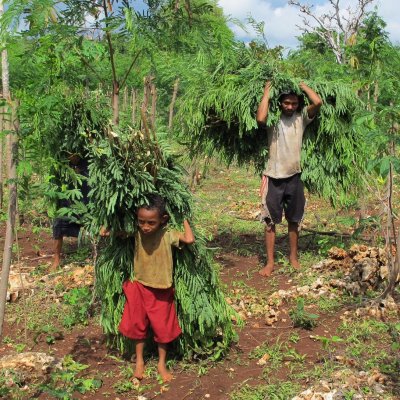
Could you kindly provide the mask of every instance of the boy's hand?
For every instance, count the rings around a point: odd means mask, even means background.
[[[105,237],[106,237],[110,236],[110,232],[106,227],[102,226],[100,229],[100,233],[99,231],[100,236]]]
[[[195,242],[195,238],[189,223],[187,220],[184,220],[183,224],[184,228],[184,232],[181,234],[179,238],[180,242],[187,244],[191,244]]]

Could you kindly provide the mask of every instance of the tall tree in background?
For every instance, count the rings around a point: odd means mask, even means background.
[[[376,174],[385,185],[383,191],[376,183],[371,192],[379,196],[381,208],[382,229],[384,233],[389,267],[389,280],[388,285],[381,297],[391,296],[400,278],[400,232],[396,225],[398,218],[394,196],[395,176],[400,173],[399,147],[400,141],[400,133],[399,129],[400,119],[400,48],[391,44],[385,29],[386,23],[375,13],[371,13],[363,22],[357,40],[348,50],[352,58],[357,60],[355,72],[363,86],[360,92],[367,106],[364,114],[360,119],[366,118],[369,122],[367,141],[374,144],[370,149],[369,173]],[[371,181],[367,183],[371,190]]]
[[[354,9],[349,6],[346,10],[340,7],[340,0],[330,0],[331,8],[329,11],[320,15],[313,11],[312,6],[295,0],[289,0],[289,4],[298,7],[301,13],[305,15],[303,22],[303,26],[298,26],[304,33],[314,33],[319,36],[322,40],[331,50],[334,53],[337,63],[341,64],[346,63],[345,48],[350,42],[354,40],[360,28],[360,26],[367,13],[367,6],[375,1],[373,0],[358,0]],[[311,18],[312,23],[306,18]]]
[[[399,232],[396,231],[395,222],[396,217],[393,199],[393,191],[395,175],[400,169],[398,154],[400,116],[398,106],[399,102],[400,60],[399,48],[391,44],[385,31],[385,23],[376,12],[364,14],[363,19],[352,25],[358,29],[345,41],[340,41],[340,57],[332,58],[332,47],[326,37],[320,34],[322,27],[317,27],[311,32],[305,33],[300,39],[301,45],[300,50],[291,54],[291,60],[301,68],[305,66],[311,70],[313,77],[328,76],[333,80],[340,80],[349,82],[365,105],[363,111],[354,122],[366,134],[365,142],[370,144],[365,149],[368,153],[368,161],[367,170],[359,171],[365,182],[361,189],[377,196],[382,205],[379,217],[382,221],[382,228],[385,239],[389,266],[389,283],[382,296],[392,294],[400,274],[399,257],[393,253],[392,247],[399,248]],[[369,218],[365,210],[367,196],[362,192],[359,196],[361,225]],[[337,18],[345,11],[338,8],[340,2],[334,2]],[[387,183],[383,191],[377,181]],[[359,2],[359,13],[366,4]]]

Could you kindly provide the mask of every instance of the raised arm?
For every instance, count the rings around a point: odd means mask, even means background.
[[[193,234],[192,230],[187,220],[184,220],[183,224],[184,228],[184,232],[180,234],[179,239],[180,242],[187,244],[191,244],[195,242],[195,238]]]
[[[269,102],[270,95],[271,81],[267,81],[264,88],[264,93],[257,110],[256,118],[258,125],[262,126],[266,124],[267,116],[268,116]]]
[[[314,118],[318,112],[323,103],[322,104],[322,100],[319,95],[303,82],[301,82],[299,86],[301,90],[305,93],[311,103],[307,108],[307,113],[309,118]]]

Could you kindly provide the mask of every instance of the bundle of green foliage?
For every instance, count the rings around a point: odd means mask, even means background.
[[[261,56],[250,49],[238,47],[236,63],[221,63],[210,76],[200,75],[191,81],[185,94],[180,98],[179,119],[184,129],[180,137],[190,145],[193,152],[213,151],[220,155],[229,163],[235,160],[240,164],[254,165],[258,173],[262,171],[268,158],[266,132],[258,127],[255,116],[267,80],[272,81],[267,127],[276,124],[280,116],[278,99],[281,92],[293,91],[301,95],[299,84],[304,79],[292,71],[289,62]],[[359,111],[362,105],[355,92],[350,86],[342,82],[327,82],[319,79],[313,82],[304,81],[320,95],[324,103],[316,120],[308,127],[305,133],[302,159],[303,179],[308,189],[334,201],[338,201],[338,194],[344,194],[350,186],[355,184],[359,175],[359,168],[364,162],[364,142],[360,133],[353,125],[353,118]],[[307,98],[303,96],[304,104],[307,105]]]
[[[53,86],[51,93],[38,94],[28,92],[18,93],[22,100],[19,108],[20,134],[20,150],[21,158],[18,166],[20,207],[30,209],[33,201],[46,198],[46,210],[51,217],[65,215],[76,221],[86,212],[86,207],[82,200],[81,188],[86,178],[77,166],[81,166],[80,160],[86,160],[88,144],[98,135],[104,136],[104,132],[109,120],[109,102],[99,93],[94,93],[78,87],[73,89],[62,84]],[[60,207],[60,204],[69,204],[68,208]]]
[[[91,206],[89,228],[95,236],[103,225],[111,230],[111,236],[102,250],[96,264],[96,282],[97,294],[102,303],[101,322],[105,332],[115,339],[121,351],[130,350],[129,342],[118,333],[118,327],[120,322],[125,300],[122,289],[122,283],[133,276],[133,259],[134,235],[137,230],[136,211],[150,193],[158,193],[166,199],[171,224],[179,229],[184,219],[192,216],[191,195],[182,179],[182,170],[175,164],[173,158],[165,156],[157,143],[140,132],[128,128],[118,132],[113,139],[104,138],[94,141],[90,148],[90,168]],[[235,335],[231,319],[232,311],[225,300],[219,284],[218,274],[203,240],[196,235],[196,243],[185,247],[174,255],[175,263],[174,282],[178,317],[183,333],[180,338],[178,346],[181,353],[188,357],[198,354],[219,356],[231,342]],[[123,239],[117,233],[122,231],[128,233],[130,237]]]

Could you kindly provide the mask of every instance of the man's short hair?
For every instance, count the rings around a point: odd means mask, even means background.
[[[285,90],[280,93],[279,96],[278,100],[279,104],[283,104],[282,103],[286,97],[291,96],[296,96],[298,99],[299,105],[298,109],[302,109],[304,107],[305,103],[304,96],[295,92],[292,90]]]

